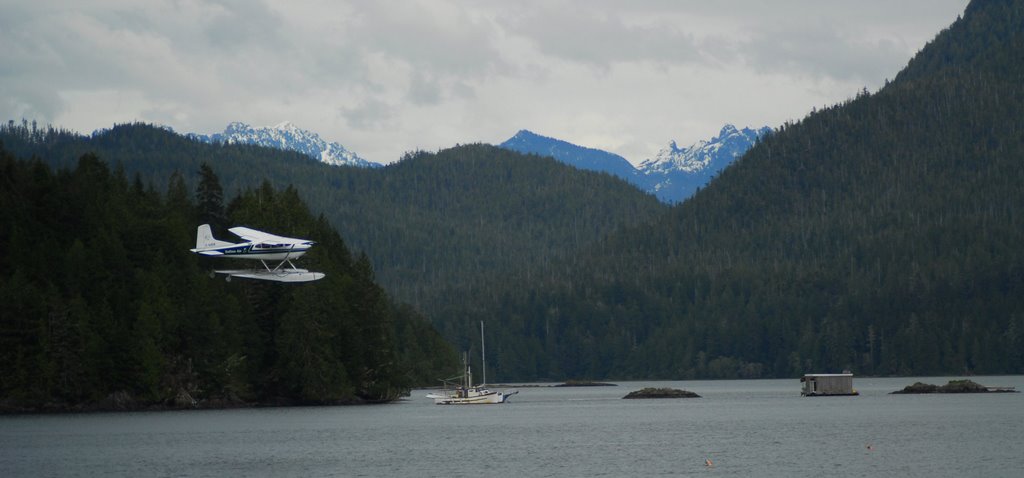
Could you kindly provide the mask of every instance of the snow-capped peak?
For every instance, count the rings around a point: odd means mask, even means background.
[[[687,147],[679,147],[676,141],[671,141],[652,158],[644,160],[637,169],[622,157],[608,152],[579,146],[557,139],[541,136],[524,129],[517,132],[513,137],[499,145],[506,149],[552,157],[559,161],[583,169],[607,172],[623,179],[646,191],[653,193],[662,201],[676,203],[685,200],[699,188],[705,186],[713,176],[749,149],[759,136],[770,131],[768,127],[753,130],[748,128],[738,129],[733,125],[727,124],[721,128],[718,136],[707,140],[700,140]]]
[[[734,125],[726,124],[721,129],[718,136],[707,140],[700,140],[687,147],[680,148],[675,141],[670,141],[667,147],[661,149],[655,156],[642,162],[637,169],[650,180],[659,196],[672,202],[679,201],[687,197],[725,167],[752,147],[758,137],[770,131],[768,127],[755,130],[749,128],[737,129]],[[672,190],[675,197],[662,192]]]
[[[216,133],[209,135],[190,135],[200,141],[233,144],[251,144],[279,149],[299,152],[319,161],[332,165],[347,165],[365,167],[380,167],[380,164],[367,161],[336,142],[329,143],[322,139],[317,133],[299,128],[290,121],[284,121],[272,127],[253,127],[243,122],[232,122],[227,125],[223,133]]]
[[[648,175],[659,172],[678,171],[689,173],[695,173],[711,167],[713,163],[723,163],[727,164],[750,148],[759,136],[771,129],[766,127],[758,130],[747,128],[739,131],[734,125],[726,124],[720,131],[718,136],[708,140],[699,140],[688,147],[680,148],[674,140],[669,142],[668,146],[660,150],[655,157],[642,162],[638,169]]]
[[[731,124],[725,124],[720,131],[718,138],[723,138],[735,134],[740,133],[735,126]]]

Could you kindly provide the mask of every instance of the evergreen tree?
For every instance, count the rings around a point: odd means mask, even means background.
[[[454,363],[454,353],[430,328],[421,332],[441,349],[401,355],[404,362],[436,364],[411,377],[396,360],[394,332],[404,325],[386,314],[395,307],[372,279],[369,262],[356,262],[323,217],[313,218],[293,187],[279,192],[267,183],[232,200],[232,212],[260,227],[273,224],[284,232],[324,238],[309,258],[328,273],[328,279],[306,285],[210,281],[195,255],[188,253],[196,224],[194,207],[180,175],[172,176],[165,196],[109,168],[97,155],[83,155],[75,169],[54,174],[38,161],[16,161],[0,147],[0,204],[10,207],[0,214],[0,241],[19,253],[1,255],[0,298],[5,304],[0,320],[0,410],[129,408],[167,405],[183,407],[258,402],[289,403],[351,403],[394,399],[414,384],[424,384]],[[207,184],[218,183],[210,169]],[[368,350],[370,344],[392,350]],[[451,362],[438,361],[436,356],[451,357]]]
[[[218,178],[209,164],[205,162],[199,166],[199,179],[196,191],[197,204],[200,224],[210,224],[215,231],[222,231],[227,227],[227,223],[224,208],[223,191]]]

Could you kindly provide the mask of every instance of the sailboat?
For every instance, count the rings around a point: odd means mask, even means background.
[[[486,372],[483,321],[481,324],[481,353],[483,369],[483,382],[479,385],[474,386],[472,380],[472,373],[466,354],[463,358],[466,372],[460,377],[454,377],[462,380],[452,390],[447,387],[453,379],[443,380],[446,388],[440,392],[427,394],[426,397],[434,400],[435,404],[440,405],[498,404],[504,403],[513,395],[517,394],[518,390],[504,391],[492,391],[486,387]]]

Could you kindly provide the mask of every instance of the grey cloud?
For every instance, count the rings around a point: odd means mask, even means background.
[[[51,119],[63,106],[63,102],[56,94],[45,87],[46,79],[37,74],[41,71],[46,72],[48,77],[55,76],[64,69],[65,61],[59,49],[36,34],[31,16],[22,5],[18,4],[5,9],[4,15],[0,16],[0,45],[5,45],[0,50],[0,82],[3,86],[0,90],[0,105],[7,114],[17,117]]]
[[[165,121],[180,131],[210,131],[236,120],[267,124],[309,118],[303,127],[334,129],[338,140],[358,151],[375,144],[380,158],[395,157],[411,143],[438,147],[468,137],[489,137],[490,131],[540,127],[594,137],[594,131],[615,131],[653,145],[667,140],[665,123],[697,124],[716,114],[731,122],[775,121],[800,115],[810,105],[844,98],[860,85],[872,86],[895,74],[916,48],[955,18],[969,0],[926,0],[845,2],[733,0],[722,2],[667,0],[478,0],[423,0],[256,2],[237,0],[75,0],[0,1],[0,107],[10,115],[21,115],[44,122],[62,119],[79,123],[62,125],[86,131],[110,124],[92,124],[96,119]],[[722,97],[713,107],[694,108],[697,98]],[[641,104],[658,113],[641,115],[627,106]],[[622,106],[612,100],[629,96]]]
[[[407,88],[400,93],[409,104],[420,106],[434,106],[451,99],[470,97],[475,89],[471,85],[483,82],[491,76],[510,69],[504,61],[495,36],[497,27],[484,15],[474,15],[471,10],[441,2],[428,5],[412,2],[379,1],[359,3],[345,20],[340,34],[363,57],[356,62],[363,65],[371,58],[396,64],[390,79],[375,77],[375,81],[406,84]],[[378,99],[362,107],[346,110],[346,117],[351,125],[372,126],[383,119],[378,116],[396,109],[378,107],[383,103]],[[367,85],[378,95],[386,93],[382,85]]]
[[[436,104],[441,101],[442,95],[441,88],[436,79],[429,75],[419,71],[416,71],[411,74],[411,83],[408,95],[411,102],[418,105],[429,105]]]
[[[68,92],[135,91],[149,102],[169,110],[158,116],[174,114],[172,110],[180,107],[196,113],[210,106],[210,101],[227,90],[246,101],[256,97],[259,91],[283,94],[307,91],[323,80],[307,73],[325,70],[319,59],[327,56],[319,44],[313,44],[306,54],[291,40],[302,37],[282,35],[283,19],[261,3],[233,1],[187,2],[169,1],[138,4],[84,1],[55,8],[46,2],[19,5],[0,21],[0,43],[8,46],[0,50],[0,79],[6,86],[0,94],[0,102],[48,121],[68,111],[61,94]],[[347,62],[348,70],[358,63]],[[156,114],[151,111],[134,114]]]
[[[64,107],[59,94],[68,91],[126,88],[152,89],[154,85],[169,86],[167,82],[171,80],[161,66],[168,62],[167,55],[172,53],[174,46],[164,38],[133,23],[122,25],[123,16],[100,9],[80,11],[72,9],[58,10],[48,9],[43,5],[36,10],[23,10],[24,21],[15,26],[0,30],[0,43],[13,47],[4,48],[0,56],[0,63],[6,65],[2,78],[12,91],[31,91],[37,94],[22,96],[22,101],[29,102],[49,119],[59,114]]]
[[[265,47],[280,45],[286,38],[280,31],[283,24],[282,19],[276,14],[268,9],[266,5],[260,2],[241,0],[220,0],[212,3],[217,7],[217,13],[210,18],[204,27],[206,35],[214,47],[233,49],[238,48],[248,49],[256,45],[261,45]]]
[[[470,16],[462,9],[436,11],[429,7],[409,2],[378,2],[360,3],[360,8],[348,34],[367,52],[383,54],[391,58],[399,59],[418,68],[425,68],[439,75],[483,75],[494,71],[501,63],[500,51],[493,39],[493,27],[484,19]]]
[[[753,33],[751,40],[741,45],[737,50],[745,62],[759,71],[771,73],[802,74],[817,78],[828,77],[843,81],[867,82],[886,77],[892,77],[907,61],[906,47],[884,39],[869,41],[844,37],[835,29],[823,24],[816,28],[783,31],[772,29],[761,29]]]
[[[901,36],[935,35],[930,29],[915,33],[912,28],[951,21],[947,10],[967,0],[909,0],[895,4],[878,0],[859,2],[824,3],[816,0],[781,0],[777,3],[754,0],[736,0],[728,2],[680,2],[676,0],[637,0],[626,5],[616,0],[594,0],[583,3],[559,1],[535,3],[518,15],[506,15],[499,21],[508,33],[528,39],[544,54],[558,59],[607,68],[613,63],[647,61],[666,64],[747,65],[759,72],[805,75],[817,79],[832,78],[838,81],[872,82],[881,77],[891,76],[907,62],[907,44],[871,34],[874,28]],[[909,18],[936,17],[926,22],[913,23]]]
[[[381,129],[388,124],[394,113],[395,107],[385,101],[375,98],[369,98],[359,102],[353,106],[344,106],[339,109],[340,114],[347,124],[351,127],[358,130],[377,130]]]
[[[557,4],[557,8],[536,9],[524,15],[504,19],[500,22],[510,34],[519,35],[532,41],[541,52],[560,59],[603,67],[615,62],[648,61],[670,63],[683,63],[705,61],[701,46],[693,35],[681,30],[675,25],[661,21],[632,24],[623,20],[613,7],[603,11],[575,8],[571,5]]]
[[[465,99],[475,97],[476,89],[471,85],[457,79],[447,78],[442,81],[430,73],[420,70],[415,70],[410,75],[410,85],[406,96],[410,103],[420,106],[427,106],[436,105],[448,99]]]
[[[0,111],[6,112],[8,116],[3,120],[14,119],[39,119],[50,121],[67,106],[59,96],[9,83],[0,94]]]
[[[64,103],[59,94],[60,90],[76,85],[91,87],[101,83],[106,72],[117,65],[111,61],[90,62],[96,55],[83,48],[92,41],[75,32],[82,19],[67,15],[55,15],[42,20],[32,16],[32,12],[22,11],[25,16],[20,23],[6,25],[0,31],[0,44],[5,45],[0,51],[0,80],[4,85],[1,95],[5,104],[13,106],[15,114],[40,115],[43,120],[51,120],[63,109]]]

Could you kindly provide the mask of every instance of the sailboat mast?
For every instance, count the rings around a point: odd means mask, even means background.
[[[486,363],[485,352],[484,329],[484,325],[483,321],[480,322],[481,336],[481,345],[482,367],[482,385],[486,385]]]

